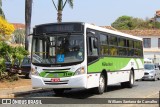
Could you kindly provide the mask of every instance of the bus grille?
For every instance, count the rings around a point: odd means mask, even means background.
[[[45,81],[43,82],[47,85],[59,85],[64,84],[68,84],[68,80],[63,81],[55,82],[49,81]]]

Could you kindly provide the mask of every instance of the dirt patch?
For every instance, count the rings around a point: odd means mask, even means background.
[[[31,85],[31,79],[26,79],[22,77],[20,77],[18,81],[8,82],[9,81],[0,82],[0,89],[5,88],[13,88],[21,86],[27,86]]]

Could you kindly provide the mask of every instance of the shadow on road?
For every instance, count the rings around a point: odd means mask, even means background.
[[[90,97],[96,95],[93,89],[83,89],[79,90],[77,89],[73,89],[69,91],[67,91],[62,95],[55,95],[55,94],[52,96],[57,97],[69,98],[80,99],[85,99]],[[106,95],[108,91],[109,92],[120,90],[125,88],[120,87],[122,86],[120,85],[112,85],[107,87],[107,92],[104,93],[105,94],[106,93]],[[134,87],[137,87],[137,85],[134,85]]]
[[[29,97],[34,98],[32,97],[41,98],[47,98],[45,97],[54,98],[67,98],[80,99],[84,99],[89,98],[93,96],[97,95],[94,91],[93,89],[77,89],[67,90],[61,95],[56,95],[53,90],[49,89],[47,90],[43,89],[45,90],[40,90],[39,92],[35,92],[31,93],[33,92],[26,94],[20,95],[17,97]],[[117,84],[115,85],[111,85],[107,87],[107,90],[108,91],[103,94],[107,94],[107,92],[112,92],[120,90],[121,90],[125,89],[120,86],[122,85]],[[137,85],[134,85],[134,87],[137,87]]]

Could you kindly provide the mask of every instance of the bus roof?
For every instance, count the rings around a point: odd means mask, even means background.
[[[119,31],[112,30],[105,28],[94,25],[86,23],[85,24],[87,28],[89,28],[97,30],[104,32],[113,34],[118,35],[129,38],[140,40],[142,41],[142,38],[135,36],[129,34],[123,33]]]
[[[80,23],[78,24],[82,23],[81,24],[86,26],[88,28],[95,29],[93,30],[98,30],[104,32],[113,34],[118,35],[129,38],[140,40],[142,41],[142,38],[128,34],[117,31],[112,30],[98,26],[84,22],[63,22],[59,23],[49,23],[37,25],[36,24],[35,28],[43,26],[51,25],[58,24],[70,24],[74,23],[72,24]]]

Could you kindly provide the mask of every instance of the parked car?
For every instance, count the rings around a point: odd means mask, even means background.
[[[31,59],[29,57],[25,57],[22,62],[21,67],[20,65],[18,73],[21,74],[25,75],[25,78],[31,78],[30,74],[31,68]]]
[[[6,72],[10,72],[12,64],[11,65],[11,60],[10,62],[9,60],[5,62],[6,68]]]
[[[160,72],[159,68],[155,65],[150,63],[146,64],[144,64],[144,77],[143,75],[142,80],[152,80],[156,81],[156,80],[160,79]]]

